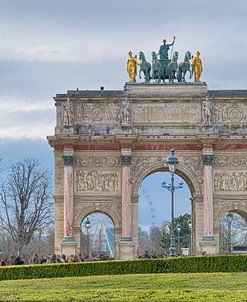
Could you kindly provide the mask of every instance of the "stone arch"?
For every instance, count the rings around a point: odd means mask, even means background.
[[[231,212],[239,214],[241,216],[247,221],[247,200],[244,202],[240,202],[242,201],[236,202],[222,201],[219,203],[219,207],[216,209],[215,214],[215,220],[214,218],[215,224],[215,228],[218,229],[219,227],[220,221],[224,214]]]
[[[119,229],[121,226],[121,221],[120,216],[117,212],[117,209],[114,209],[110,207],[107,205],[102,205],[99,207],[95,205],[90,204],[89,206],[85,206],[79,210],[78,214],[75,217],[74,221],[74,225],[76,228],[80,228],[81,226],[82,221],[89,215],[95,213],[101,213],[106,215],[112,220],[114,227],[114,229]]]
[[[163,171],[169,171],[168,166],[164,165],[164,162],[160,161],[156,161],[149,164],[147,164],[145,168],[141,170],[133,181],[133,194],[136,195],[138,194],[138,191],[142,181],[149,175],[156,172]],[[190,189],[191,195],[200,195],[201,193],[201,187],[199,183],[196,179],[194,175],[182,164],[179,164],[176,170],[176,174],[180,176],[185,180],[188,185]]]

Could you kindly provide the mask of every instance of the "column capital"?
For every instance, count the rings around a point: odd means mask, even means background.
[[[132,161],[132,156],[130,155],[120,155],[120,160],[122,165],[125,166],[130,166]]]
[[[69,166],[73,166],[73,165],[75,161],[75,156],[73,155],[63,155],[64,165]]]
[[[203,154],[202,156],[202,160],[204,165],[210,165],[212,166],[214,162],[214,155],[212,154]]]

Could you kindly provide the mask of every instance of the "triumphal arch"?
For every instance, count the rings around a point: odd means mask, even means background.
[[[54,149],[55,159],[55,251],[59,253],[72,254],[79,253],[81,221],[89,214],[95,212],[103,212],[112,219],[115,231],[115,257],[121,259],[137,257],[138,243],[138,191],[140,184],[145,177],[155,171],[168,170],[166,160],[170,149],[175,149],[180,162],[176,171],[189,185],[192,198],[193,254],[198,255],[205,251],[210,254],[218,253],[218,233],[219,221],[224,213],[231,211],[247,215],[247,90],[208,90],[205,82],[185,83],[134,83],[126,83],[123,90],[115,91],[100,90],[96,91],[81,90],[69,91],[64,94],[57,94],[55,98],[56,114],[56,126],[54,135],[47,138]]]

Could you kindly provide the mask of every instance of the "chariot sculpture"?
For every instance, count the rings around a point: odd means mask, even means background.
[[[135,82],[136,80],[135,76],[137,72],[137,65],[139,65],[139,78],[141,79],[143,75],[145,83],[152,81],[156,83],[164,83],[167,79],[169,83],[173,83],[174,81],[181,82],[186,82],[187,72],[190,80],[194,74],[194,82],[200,82],[200,79],[203,69],[199,51],[196,52],[196,56],[192,56],[190,51],[186,51],[182,62],[178,63],[179,54],[178,51],[173,51],[175,40],[175,35],[171,44],[167,44],[165,38],[163,41],[163,45],[160,46],[158,54],[152,50],[152,63],[149,63],[146,59],[146,57],[143,51],[139,51],[138,62],[137,57],[138,56],[132,57],[132,52],[129,52],[130,57],[127,65],[130,66],[130,61],[133,66],[132,69],[133,73],[129,72],[130,68],[127,68],[129,75],[129,82]],[[171,50],[170,59],[168,53],[170,48],[172,48]]]

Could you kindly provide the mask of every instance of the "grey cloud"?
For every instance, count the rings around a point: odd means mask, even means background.
[[[36,111],[26,112],[19,112],[19,111],[8,113],[7,115],[3,112],[0,113],[0,127],[7,126],[7,125],[12,126],[14,125],[19,126],[24,124],[31,127],[32,127],[33,124],[51,123],[49,122],[54,121],[54,127],[55,125],[55,108],[54,106],[54,111],[49,110],[40,112]]]
[[[111,89],[117,88],[121,89],[124,82],[126,81],[127,77],[125,73],[125,62],[117,61],[111,61],[112,68],[109,73],[109,65],[107,61],[101,64],[75,64],[63,63],[57,64],[32,62],[34,63],[16,62],[0,62],[0,95],[13,95],[14,98],[18,97],[32,99],[49,98],[52,102],[52,98],[57,93],[65,92],[70,89],[74,89],[78,88],[83,89],[97,89],[102,85]]]
[[[166,24],[172,22],[175,27],[180,20],[184,20],[184,26],[186,26],[186,20],[192,19],[195,26],[200,26],[204,22],[208,22],[208,27],[212,22],[216,24],[222,20],[226,23],[244,18],[247,4],[244,0],[229,1],[217,0],[212,2],[195,0],[185,1],[180,0],[170,1],[159,0],[154,3],[150,1],[110,0],[94,1],[69,0],[71,1],[61,0],[55,0],[51,1],[45,0],[41,1],[25,0],[15,0],[9,1],[7,0],[2,2],[0,15],[4,18],[14,19],[22,23],[34,22],[34,26],[38,24],[47,27],[52,24],[56,29],[77,28],[78,32],[86,29],[79,27],[82,25],[88,29],[98,30],[100,33],[107,28],[114,32],[114,25],[119,28],[132,28],[133,32],[147,31],[149,27],[154,31],[160,28],[166,29]],[[5,12],[9,12],[7,18]]]
[[[173,35],[177,37],[175,47],[179,52],[179,59],[182,60],[185,51],[189,49],[194,53],[198,48],[201,52],[204,63],[204,78],[208,84],[209,88],[215,88],[219,85],[228,88],[238,88],[246,86],[245,73],[247,66],[247,43],[245,38],[247,24],[246,13],[247,3],[243,0],[229,1],[217,0],[213,2],[176,0],[171,2],[165,1],[156,1],[155,4],[149,1],[111,0],[99,1],[59,0],[47,1],[18,0],[6,1],[0,0],[1,4],[0,21],[4,40],[5,30],[7,36],[15,33],[24,40],[22,44],[31,49],[34,43],[42,46],[45,41],[54,39],[54,44],[68,46],[76,42],[81,44],[81,49],[86,48],[86,53],[82,54],[88,62],[70,62],[71,54],[67,62],[48,62],[36,61],[35,55],[32,62],[28,62],[28,55],[21,61],[14,58],[0,61],[0,95],[14,94],[16,96],[52,98],[57,92],[64,92],[68,89],[96,89],[102,85],[109,89],[121,89],[127,78],[125,67],[128,49],[132,49],[136,53],[141,50],[145,52],[149,61],[151,50],[157,51],[164,36],[170,41]],[[30,34],[31,41],[27,41],[24,36]],[[9,23],[11,31],[7,32]],[[77,55],[81,57],[79,48]],[[49,43],[47,47],[49,53]]]

